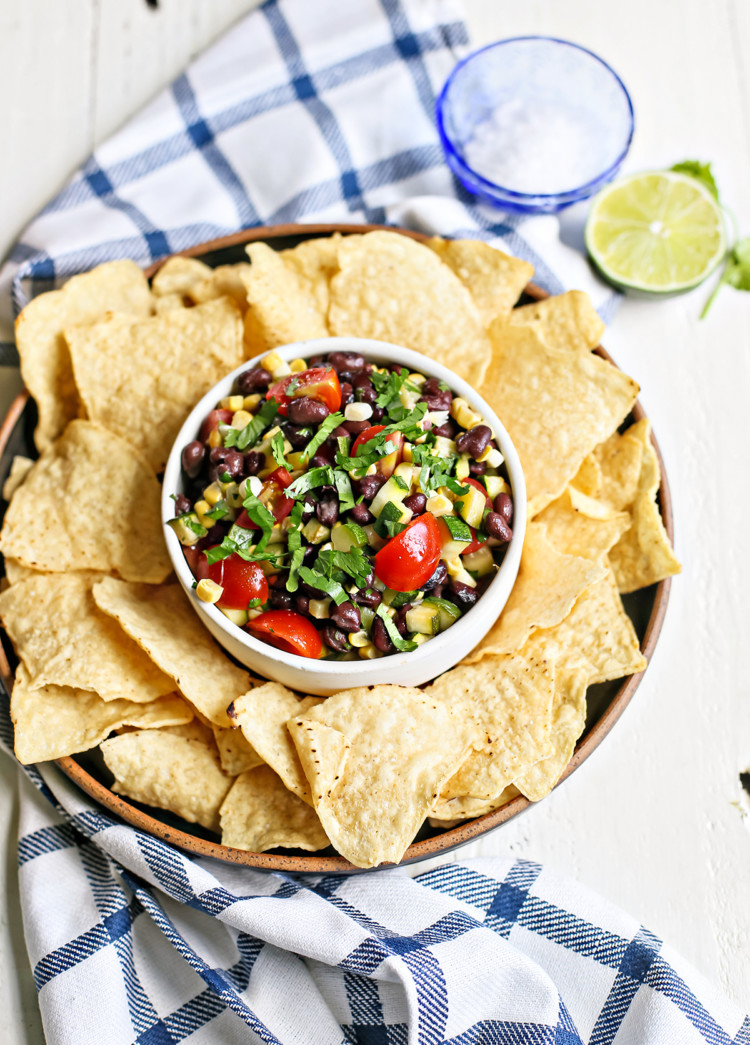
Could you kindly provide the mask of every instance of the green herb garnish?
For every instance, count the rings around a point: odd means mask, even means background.
[[[394,622],[388,613],[384,603],[381,603],[376,612],[376,616],[380,617],[385,626],[387,634],[398,651],[403,652],[410,652],[417,648],[417,644],[411,640],[403,638],[400,634]]]
[[[264,402],[258,412],[248,424],[242,429],[229,429],[224,438],[224,446],[228,448],[235,447],[241,451],[256,443],[262,433],[269,427],[270,423],[276,416],[278,409],[278,403],[272,399]]]
[[[314,488],[322,486],[335,485],[334,469],[330,466],[324,466],[313,468],[299,476],[285,491],[285,496],[297,501]]]
[[[322,590],[339,605],[349,600],[349,596],[340,583],[308,567],[303,566],[299,568],[299,574],[303,581],[315,588]]]
[[[332,433],[332,432],[344,422],[345,418],[342,413],[332,413],[326,418],[319,427],[317,432],[305,448],[304,452],[308,459],[312,457],[318,449]]]

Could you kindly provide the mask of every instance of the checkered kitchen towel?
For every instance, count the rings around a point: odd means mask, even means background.
[[[205,1045],[259,1042],[299,1045],[467,1043],[673,1045],[750,1043],[750,1023],[653,936],[628,916],[533,863],[495,860],[448,865],[413,879],[400,870],[312,880],[263,874],[190,857],[115,820],[88,800],[51,764],[19,772],[21,815],[19,846],[20,885],[27,944],[50,1045],[159,1045],[187,1040]],[[249,16],[111,140],[104,144],[28,229],[3,272],[1,300],[21,306],[28,295],[109,258],[129,256],[142,263],[243,226],[292,220],[387,220],[443,233],[491,238],[535,263],[539,280],[552,291],[563,285],[541,260],[540,253],[575,286],[588,280],[583,261],[558,244],[555,218],[523,222],[481,209],[462,193],[444,166],[433,124],[434,97],[468,38],[451,0],[277,0]],[[12,744],[7,699],[0,701],[0,723],[8,752]]]

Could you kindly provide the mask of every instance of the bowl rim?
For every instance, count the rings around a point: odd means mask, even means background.
[[[478,618],[471,613],[481,605],[485,613],[496,603],[496,615],[501,612],[502,589],[510,574],[514,582],[520,564],[527,514],[525,479],[520,459],[512,440],[497,414],[470,384],[444,365],[408,348],[379,340],[353,337],[328,337],[290,343],[273,349],[285,360],[334,351],[358,351],[367,357],[379,357],[398,362],[449,383],[453,393],[466,399],[492,429],[505,459],[514,501],[513,535],[494,578],[479,600],[449,629],[413,651],[390,654],[386,664],[396,677],[400,666],[435,656],[437,642],[442,648],[448,638],[459,648],[461,638],[477,625]],[[205,615],[249,652],[314,676],[321,675],[347,676],[345,688],[367,684],[374,662],[366,660],[348,661],[316,660],[285,652],[263,642],[231,622],[216,606],[200,602],[192,593],[193,575],[182,552],[182,546],[167,521],[174,517],[172,496],[181,484],[181,449],[195,438],[202,420],[218,401],[218,387],[232,383],[238,375],[258,364],[268,352],[262,352],[241,364],[214,384],[189,413],[176,437],[167,459],[162,482],[161,512],[167,548],[172,565],[196,612]],[[483,631],[471,648],[484,636]],[[459,654],[451,667],[461,659]]]
[[[195,855],[268,872],[308,875],[369,873],[367,869],[356,868],[341,856],[304,855],[241,850],[199,837],[159,819],[117,795],[93,776],[72,755],[55,760],[58,768],[87,795],[124,822],[139,830]],[[273,226],[254,226],[197,244],[151,263],[144,271],[149,279],[172,256],[197,257],[260,240],[307,239],[339,233],[360,233],[378,230],[395,232],[423,243],[429,242],[430,236],[413,230],[378,224],[316,222],[307,224],[289,223]],[[379,867],[403,867],[446,854],[488,833],[527,810],[533,803],[521,795],[496,810],[466,821],[435,836],[410,844],[399,865],[386,864]],[[556,789],[575,772],[606,737],[628,706],[645,674],[641,672],[625,678],[600,716],[578,741],[573,756],[556,784]],[[655,585],[653,602],[641,644],[641,651],[648,660],[655,649],[666,613],[671,587],[671,577]],[[661,480],[658,496],[661,517],[670,540],[675,539],[671,492],[660,448],[652,429],[651,441],[659,463]],[[8,442],[22,418],[30,396],[24,388],[12,403],[0,427],[0,454],[4,453]],[[3,648],[0,644],[0,678],[7,693],[11,690],[14,676]],[[530,281],[524,292],[536,302],[548,298],[549,293]],[[631,410],[636,422],[648,416],[638,399]],[[614,360],[601,345],[593,351],[614,366]]]
[[[622,79],[609,63],[588,48],[569,40],[543,34],[529,34],[502,39],[486,45],[471,52],[456,64],[447,78],[436,100],[435,113],[438,132],[446,155],[490,193],[502,194],[520,205],[524,203],[563,201],[570,203],[587,198],[614,176],[630,150],[635,130],[635,112],[632,99]],[[510,189],[485,177],[469,165],[460,149],[449,134],[445,124],[444,111],[450,90],[456,78],[463,68],[476,58],[486,52],[508,45],[528,41],[540,41],[565,46],[583,53],[594,59],[609,72],[620,88],[625,98],[629,115],[629,131],[624,145],[617,157],[604,171],[580,186],[554,193],[528,193]]]

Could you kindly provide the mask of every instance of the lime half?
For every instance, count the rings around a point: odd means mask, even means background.
[[[585,240],[591,259],[607,280],[619,287],[657,294],[677,293],[697,286],[715,269],[725,255],[726,247],[725,227],[720,206],[707,188],[691,177],[673,171],[654,171],[631,175],[608,186],[595,197],[586,223]]]

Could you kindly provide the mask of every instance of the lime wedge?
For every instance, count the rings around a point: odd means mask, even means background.
[[[688,176],[670,171],[652,171],[632,175],[607,186],[594,198],[585,229],[585,242],[592,261],[608,281],[623,289],[633,289],[652,294],[676,293],[697,286],[715,269],[726,253],[726,238],[723,216],[718,202],[700,182]]]

